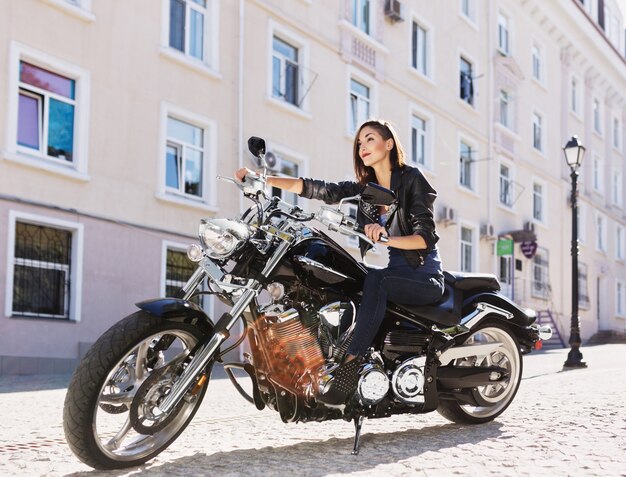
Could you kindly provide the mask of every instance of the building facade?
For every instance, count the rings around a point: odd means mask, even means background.
[[[435,209],[445,269],[498,274],[505,292],[522,306],[534,308],[551,318],[567,340],[571,297],[571,237],[570,178],[560,147],[575,133],[587,148],[580,176],[580,250],[581,330],[584,340],[600,330],[626,329],[626,215],[624,210],[626,91],[623,18],[612,0],[497,1],[451,0],[446,2],[365,0],[147,0],[102,2],[87,0],[6,0],[0,6],[0,84],[0,302],[0,373],[64,372],[71,370],[89,345],[114,322],[134,311],[137,300],[170,294],[194,269],[183,256],[187,243],[194,242],[199,218],[236,215],[245,205],[234,187],[215,178],[254,163],[244,146],[249,135],[265,137],[275,173],[340,181],[352,177],[351,154],[354,129],[367,117],[382,117],[395,123],[409,163],[420,167],[439,193]],[[387,251],[381,247],[365,259],[383,265]],[[319,204],[288,196],[312,212]],[[222,313],[218,303],[206,301],[210,315]],[[347,248],[357,256],[355,241],[341,237]],[[513,248],[506,251],[498,243],[513,237]]]

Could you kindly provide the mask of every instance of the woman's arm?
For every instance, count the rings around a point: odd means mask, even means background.
[[[303,189],[303,180],[299,178],[291,178],[272,176],[267,176],[266,181],[267,185],[288,191],[297,194],[301,194]],[[247,174],[255,174],[254,172],[246,168],[241,168],[235,172],[234,177],[241,182]]]
[[[424,238],[420,235],[410,235],[406,236],[389,236],[387,242],[380,242],[381,244],[386,246],[404,250],[412,250],[427,249],[428,247]],[[386,234],[385,228],[377,224],[366,224],[364,227],[365,234],[374,242],[378,242],[381,234]]]

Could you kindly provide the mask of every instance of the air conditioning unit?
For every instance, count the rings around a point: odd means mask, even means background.
[[[386,0],[385,5],[385,15],[393,22],[398,22],[404,20],[403,15],[403,6],[399,0]]]
[[[533,232],[535,231],[535,224],[531,221],[526,221],[523,226],[523,230]]]
[[[495,228],[493,224],[489,223],[486,223],[481,225],[480,229],[480,233],[481,237],[488,239],[494,239],[495,237]]]
[[[447,225],[450,224],[455,224],[456,222],[456,210],[450,207],[445,206],[440,210],[439,220]]]

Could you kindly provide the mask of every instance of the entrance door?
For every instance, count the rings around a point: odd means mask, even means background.
[[[501,285],[501,292],[509,298],[513,299],[513,255],[504,255],[499,257],[498,277]]]

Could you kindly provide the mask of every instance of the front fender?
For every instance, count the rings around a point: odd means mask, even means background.
[[[157,317],[172,321],[177,321],[195,325],[207,334],[212,332],[214,328],[214,324],[199,305],[189,301],[177,298],[171,298],[160,298],[152,299],[136,303],[137,307]]]

